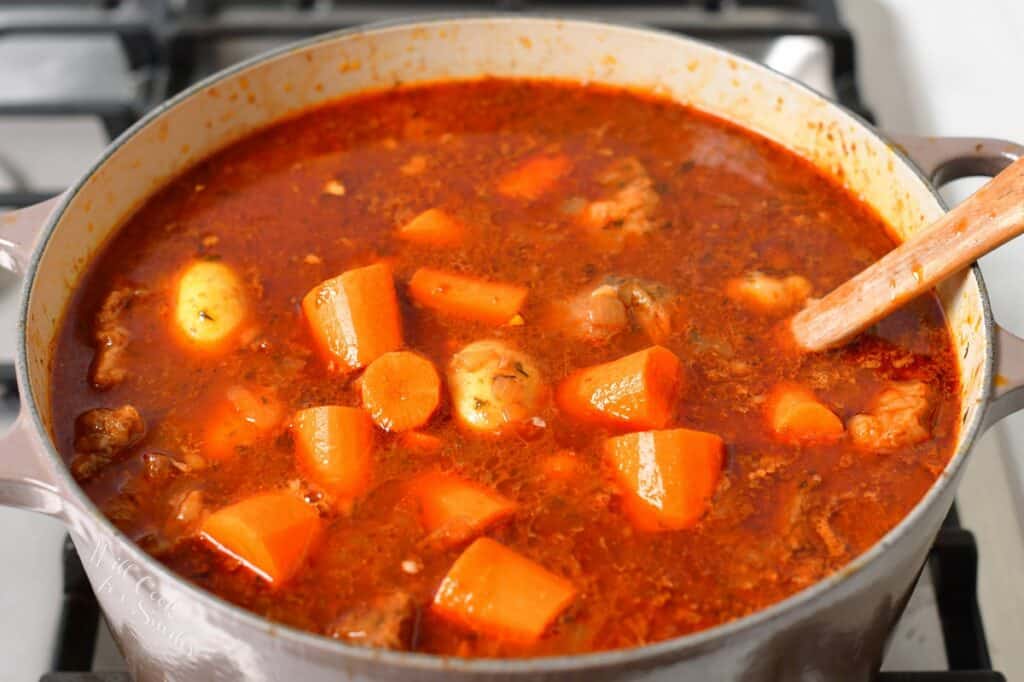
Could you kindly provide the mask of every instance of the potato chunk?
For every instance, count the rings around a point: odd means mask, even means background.
[[[470,344],[451,357],[448,376],[454,411],[459,422],[471,430],[499,434],[525,424],[538,415],[546,402],[548,391],[539,369],[530,357],[500,341],[486,340]]]
[[[757,312],[768,315],[782,314],[793,311],[804,303],[812,292],[812,286],[807,279],[798,275],[791,275],[784,277],[775,277],[753,270],[741,277],[729,279],[726,290],[728,297]]]
[[[238,332],[247,315],[247,303],[243,283],[234,271],[224,263],[209,261],[196,261],[189,265],[180,276],[177,287],[175,301],[175,323],[186,341],[192,346],[206,350],[219,350],[229,343]]]
[[[887,451],[922,442],[930,437],[930,430],[921,422],[930,410],[927,385],[919,381],[893,382],[877,396],[870,413],[856,415],[849,420],[848,427],[853,442],[859,447],[870,450]]]

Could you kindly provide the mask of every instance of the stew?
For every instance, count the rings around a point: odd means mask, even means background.
[[[630,647],[690,633],[752,613],[826,577],[876,542],[908,512],[939,475],[951,454],[958,428],[958,369],[940,304],[931,296],[915,301],[841,349],[806,356],[791,351],[777,329],[809,296],[821,296],[894,246],[886,225],[840,185],[786,149],[716,118],[643,93],[563,83],[495,79],[400,88],[345,99],[272,126],[225,149],[165,186],[116,234],[88,272],[66,315],[54,357],[54,436],[77,480],[112,522],[182,577],[267,618],[356,644],[461,656],[533,656]]]

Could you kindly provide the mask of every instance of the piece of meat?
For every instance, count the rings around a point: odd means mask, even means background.
[[[123,317],[135,301],[146,293],[143,289],[132,287],[121,287],[110,292],[104,301],[96,317],[94,329],[94,339],[96,343],[96,350],[91,371],[91,381],[98,390],[106,390],[118,384],[127,377],[127,369],[124,365],[124,356],[130,340],[130,334],[123,322]]]
[[[87,411],[77,418],[75,428],[75,452],[108,455],[113,455],[137,443],[145,435],[145,424],[139,412],[131,405],[124,405],[117,408],[98,408]]]
[[[165,482],[180,473],[188,473],[191,469],[187,462],[180,461],[166,454],[153,452],[142,454],[142,473],[149,480],[160,482]]]
[[[540,371],[532,358],[500,341],[486,340],[469,344],[452,357],[449,367],[448,378],[455,415],[462,425],[475,431],[499,434],[508,430],[527,426],[539,414],[547,399],[548,391]]]
[[[207,514],[203,492],[200,488],[190,485],[171,497],[170,502],[170,513],[166,526],[167,536],[173,539],[191,534]]]
[[[654,214],[660,199],[644,166],[636,158],[628,157],[614,162],[598,177],[598,181],[610,194],[607,198],[587,202],[580,213],[578,220],[597,243],[611,250],[620,250],[629,238],[644,235],[654,229]]]
[[[824,544],[829,555],[832,559],[836,559],[847,556],[848,548],[846,543],[837,533],[831,524],[831,519],[834,512],[834,503],[814,517],[812,524],[815,531]]]
[[[611,276],[605,279],[607,283],[617,287],[619,298],[625,305],[630,318],[634,325],[643,331],[653,343],[664,343],[673,331],[673,317],[678,299],[674,291],[666,286],[654,281],[630,277],[623,278]]]
[[[125,405],[118,408],[97,408],[81,414],[76,421],[74,446],[77,455],[71,464],[71,471],[76,480],[82,481],[90,479],[99,473],[121,453],[140,441],[145,434],[145,424],[141,416],[133,406]]]
[[[328,635],[352,644],[398,650],[407,650],[412,648],[418,616],[418,610],[412,597],[404,592],[398,591],[393,593],[378,596],[366,603],[352,608],[337,619],[328,631]]]
[[[888,451],[926,441],[930,436],[930,429],[922,422],[931,410],[928,385],[920,381],[893,382],[876,397],[869,413],[856,415],[848,421],[847,427],[854,444],[865,449],[880,451]]]
[[[604,343],[628,328],[634,327],[643,331],[653,343],[664,343],[673,330],[673,321],[678,299],[675,292],[660,283],[633,277],[608,276],[593,289],[581,293],[566,302],[564,317],[561,313],[558,317],[567,321],[569,330],[574,336],[598,343]]]
[[[783,277],[774,277],[758,271],[751,271],[740,277],[730,279],[726,286],[726,293],[729,298],[757,312],[768,315],[778,315],[793,311],[801,306],[811,294],[812,286],[806,278],[798,275],[791,275]]]
[[[556,318],[566,321],[569,332],[574,336],[598,343],[604,343],[628,328],[629,318],[625,304],[619,299],[618,288],[603,283],[592,290],[580,293],[566,303],[564,318],[560,312]]]

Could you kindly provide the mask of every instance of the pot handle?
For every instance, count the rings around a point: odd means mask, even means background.
[[[890,139],[896,148],[918,167],[924,176],[937,187],[964,177],[983,176],[992,177],[1024,155],[1024,145],[998,139],[959,137],[923,137],[904,135],[891,135]],[[995,340],[995,360],[992,396],[986,410],[983,428],[987,428],[1004,417],[1024,408],[1024,339],[997,325]]]
[[[31,419],[24,408],[9,431],[0,438],[0,505],[14,507],[60,517],[65,517],[65,501],[56,484],[56,477],[43,456],[44,446],[37,435]]]
[[[33,248],[47,220],[63,199],[64,193],[42,202],[0,215],[0,267],[21,276],[26,272]]]
[[[0,439],[0,504],[63,517],[65,512],[64,500],[56,484],[56,476],[43,456],[44,446],[36,432],[30,416],[24,406],[13,426]],[[62,200],[63,194],[28,207],[0,215],[0,267],[18,275],[25,275],[33,248],[47,220]]]

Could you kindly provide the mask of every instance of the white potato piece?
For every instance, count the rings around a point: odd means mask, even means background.
[[[176,291],[174,321],[185,340],[194,347],[211,350],[221,349],[235,337],[247,316],[247,301],[243,283],[231,267],[217,261],[195,261],[186,267],[178,279]]]
[[[758,271],[752,271],[740,277],[730,279],[727,284],[726,291],[728,297],[759,313],[774,315],[793,311],[804,303],[812,292],[812,286],[807,279],[799,275],[791,275],[783,277],[774,277]]]
[[[888,451],[926,441],[932,434],[923,422],[931,409],[928,386],[922,381],[904,381],[892,383],[875,397],[870,413],[856,415],[848,421],[848,429],[854,444],[861,448],[876,451]]]
[[[498,340],[485,340],[469,344],[453,356],[449,365],[448,380],[455,415],[459,422],[470,430],[498,435],[534,424],[546,402],[548,391],[540,371],[529,356]]]

